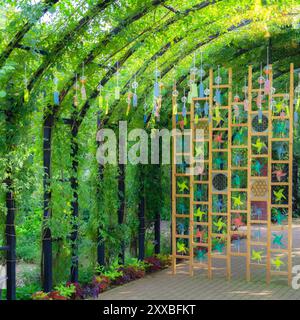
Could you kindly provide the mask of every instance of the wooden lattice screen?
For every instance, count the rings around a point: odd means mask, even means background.
[[[292,182],[293,136],[294,68],[291,63],[290,70],[289,92],[281,93],[275,92],[273,88],[273,74],[271,64],[264,70],[265,76],[253,81],[251,65],[248,71],[247,84],[244,88],[244,98],[240,100],[237,95],[233,96],[232,69],[227,70],[225,84],[218,80],[211,68],[205,96],[192,99],[188,109],[183,112],[178,112],[176,98],[173,97],[173,129],[180,129],[173,137],[172,190],[172,232],[173,272],[176,273],[177,263],[185,259],[189,264],[189,272],[192,276],[195,268],[207,270],[209,279],[213,276],[215,258],[223,260],[228,280],[234,273],[231,260],[241,256],[245,262],[245,276],[248,281],[255,276],[255,269],[264,268],[267,284],[274,275],[286,276],[289,284],[291,284],[292,268]],[[194,167],[200,154],[203,155],[203,172],[192,174],[187,172],[189,168]],[[203,129],[203,135],[200,140],[196,133],[197,129]],[[180,137],[185,128],[191,130],[184,133],[186,140]],[[181,162],[181,157],[185,157],[185,161]]]

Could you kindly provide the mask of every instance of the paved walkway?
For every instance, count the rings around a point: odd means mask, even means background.
[[[224,261],[215,265],[214,276],[212,280],[207,279],[205,270],[195,270],[195,277],[190,277],[187,273],[187,266],[183,264],[178,266],[176,275],[172,275],[169,269],[149,275],[144,278],[110,290],[100,295],[100,299],[107,300],[137,300],[141,299],[150,300],[162,299],[181,300],[203,299],[208,300],[221,299],[225,300],[272,299],[295,299],[300,300],[300,290],[295,290],[287,286],[286,277],[273,276],[270,286],[266,285],[265,280],[265,272],[263,267],[256,268],[252,282],[245,281],[245,257],[236,257],[232,259],[232,270],[233,276],[232,280],[227,281],[222,274],[225,270],[224,265]],[[298,224],[293,226],[293,265],[300,264],[300,225]],[[221,259],[214,259],[219,261]]]

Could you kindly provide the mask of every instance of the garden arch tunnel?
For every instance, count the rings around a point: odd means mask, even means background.
[[[72,281],[78,281],[78,219],[80,204],[80,176],[81,164],[80,153],[83,146],[78,140],[82,134],[87,134],[87,123],[91,124],[94,132],[102,126],[115,127],[118,120],[128,120],[130,126],[170,126],[171,102],[170,90],[176,78],[179,91],[183,91],[195,51],[198,65],[200,59],[199,50],[203,50],[205,67],[233,64],[236,69],[237,82],[243,84],[243,74],[240,67],[253,63],[255,72],[259,74],[259,63],[265,61],[265,47],[270,45],[273,68],[278,71],[278,80],[281,85],[287,72],[288,61],[295,60],[297,69],[299,9],[292,1],[284,1],[279,4],[275,1],[221,1],[168,1],[158,0],[138,2],[104,1],[77,2],[73,7],[64,1],[50,0],[33,4],[29,1],[19,5],[3,4],[2,12],[11,9],[11,16],[6,18],[8,22],[19,22],[6,28],[6,37],[1,46],[0,59],[2,91],[1,106],[1,135],[3,140],[1,173],[5,176],[3,193],[6,200],[2,205],[6,212],[6,245],[1,248],[7,252],[8,298],[15,299],[15,262],[16,258],[15,227],[16,211],[26,192],[18,191],[18,180],[24,185],[30,181],[28,171],[20,181],[15,164],[26,147],[33,146],[25,139],[38,133],[29,127],[43,128],[43,149],[43,159],[36,160],[37,168],[43,169],[43,202],[42,263],[43,286],[46,292],[52,288],[52,244],[55,240],[51,231],[51,218],[57,199],[56,185],[59,168],[56,162],[60,145],[57,139],[60,134],[68,136],[69,157],[65,160],[69,178],[59,177],[59,183],[71,186],[65,199],[70,198],[70,210],[73,218],[69,232],[65,237],[70,240],[71,254],[70,264]],[[137,91],[140,101],[152,101],[153,73],[157,65],[161,71],[161,80],[165,83],[164,102],[159,125],[153,119],[151,106],[144,111],[142,106],[126,115],[126,97],[135,79],[139,84]],[[120,166],[118,174],[118,224],[123,225],[126,204],[125,193],[125,168]],[[84,73],[88,80],[86,84],[87,98],[74,107],[74,82]],[[96,101],[99,94],[99,83],[112,104],[107,114],[103,114],[93,122],[98,109]],[[140,224],[139,237],[141,260],[144,255],[144,196],[138,199]],[[97,243],[98,263],[104,264],[103,222],[98,220],[97,237],[93,240]],[[121,98],[115,101],[111,96],[116,84],[116,70],[120,70]],[[59,91],[59,104],[53,104],[53,90]],[[104,179],[104,168],[98,167],[98,177]],[[120,258],[124,259],[124,242],[121,246]],[[159,240],[159,223],[156,227],[156,239]],[[20,162],[26,163],[26,157],[26,151]],[[58,85],[53,83],[53,77],[58,79]],[[95,189],[101,194],[101,184]],[[143,112],[147,117],[143,124]]]

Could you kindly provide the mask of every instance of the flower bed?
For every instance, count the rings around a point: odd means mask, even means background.
[[[98,274],[94,276],[91,282],[82,284],[67,282],[66,285],[61,285],[55,288],[55,290],[48,293],[41,291],[36,292],[32,296],[32,300],[69,300],[96,299],[99,295],[99,294],[112,287],[122,285],[129,282],[145,277],[146,274],[162,270],[169,266],[171,262],[170,257],[165,255],[156,255],[145,259],[144,261],[138,261],[137,259],[133,259],[126,265],[122,266],[118,265],[114,265],[107,270],[102,269],[98,269]]]

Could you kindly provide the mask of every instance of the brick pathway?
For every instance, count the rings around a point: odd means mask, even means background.
[[[273,277],[269,286],[264,282],[265,274],[263,267],[256,268],[256,273],[251,282],[245,282],[245,257],[236,257],[232,259],[232,270],[233,276],[232,280],[227,281],[222,274],[225,270],[224,266],[224,262],[217,258],[218,263],[214,265],[213,280],[208,280],[204,270],[195,270],[195,277],[190,277],[187,273],[187,267],[183,264],[178,266],[178,274],[172,275],[169,269],[149,275],[144,278],[110,290],[100,295],[100,299],[107,300],[132,300],[147,299],[151,300],[162,299],[180,300],[205,299],[211,300],[216,299],[234,300],[263,299],[295,299],[300,300],[300,290],[295,290],[287,286],[285,278]],[[296,223],[293,227],[293,265],[300,264],[300,225]]]

